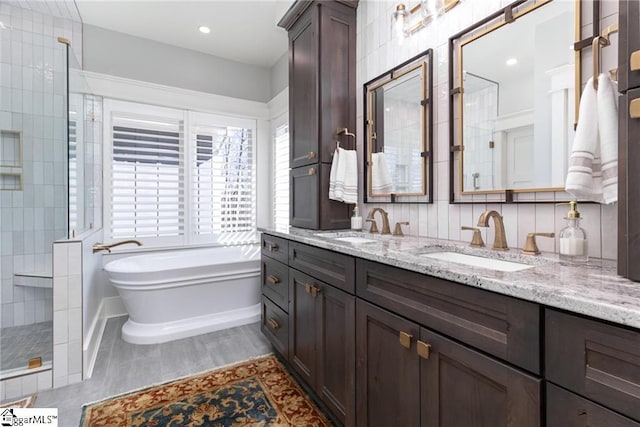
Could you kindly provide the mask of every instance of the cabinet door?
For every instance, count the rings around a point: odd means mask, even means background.
[[[318,180],[319,176],[318,169],[318,165],[314,165],[291,169],[290,174],[290,225],[296,227],[314,229],[318,229],[319,224],[318,215],[319,209],[318,205],[319,203]]]
[[[619,50],[618,54],[619,62],[618,72],[619,80],[619,90],[623,92],[631,88],[640,87],[640,70],[637,66],[637,62],[640,58],[633,55],[640,55],[640,3],[636,0],[621,0],[619,4],[619,21],[620,27]],[[634,61],[636,66],[632,68]]]
[[[319,365],[318,370],[318,394],[334,415],[347,427],[355,425],[355,297],[328,285],[320,285],[320,292],[317,299],[320,304],[318,324],[321,332]]]
[[[525,374],[498,361],[454,342],[438,334],[422,328],[420,332],[420,340],[417,344],[418,350],[422,350],[421,367],[421,379],[422,427],[529,427],[540,426],[541,403],[540,398],[540,380]],[[425,351],[425,344],[430,346],[428,354]]]
[[[355,95],[357,91],[356,86],[356,12],[354,8],[335,2],[319,2],[320,32],[320,72],[318,76],[320,89],[319,128],[320,162],[331,163],[335,149],[335,140],[340,141],[342,148],[356,150],[356,138],[344,135],[337,136],[335,131],[346,127],[352,133],[356,133],[356,106]]]
[[[563,387],[636,420],[640,422],[640,331],[610,325],[600,321],[585,318],[545,308],[545,362],[547,379]]]
[[[359,299],[356,303],[356,357],[358,374],[356,380],[357,420],[358,426],[418,426],[420,422],[420,363],[416,353],[415,343],[419,333],[418,325]],[[403,345],[400,341],[401,333],[405,340]],[[407,348],[406,337],[409,339]]]
[[[289,342],[290,362],[296,371],[314,390],[317,384],[317,368],[319,325],[317,319],[317,312],[316,296],[309,291],[311,286],[318,286],[313,278],[294,269],[289,268],[289,293],[290,297],[289,318],[290,344]]]
[[[640,185],[640,168],[634,167],[640,158],[640,145],[637,140],[640,133],[640,118],[632,118],[631,107],[631,102],[640,102],[640,89],[628,90],[626,95],[619,97],[619,191],[620,199],[618,209],[618,274],[635,281],[640,281],[640,265],[637,261],[640,257]]]
[[[546,423],[547,427],[640,427],[640,423],[635,422],[623,416],[552,384],[548,382],[546,387],[547,397]]]
[[[350,205],[329,199],[329,188],[330,164],[321,163],[292,169],[290,173],[290,224],[295,227],[324,230],[349,228],[350,224]]]
[[[289,33],[289,87],[290,153],[290,167],[295,168],[318,162],[318,109],[317,94],[318,90],[317,77],[318,69],[317,38],[318,31],[315,16],[317,12],[317,6],[311,6],[296,23]]]

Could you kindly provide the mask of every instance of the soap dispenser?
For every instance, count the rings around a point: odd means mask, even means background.
[[[362,218],[359,214],[359,209],[357,204],[355,204],[355,206],[353,210],[353,215],[351,218],[351,229],[354,230],[358,230],[358,231],[362,229],[362,225],[363,223]]]
[[[588,245],[587,236],[585,230],[580,227],[580,214],[577,209],[577,201],[572,201],[568,203],[561,203],[570,205],[570,209],[565,218],[567,222],[567,226],[560,231],[559,236],[559,256],[560,260],[578,263],[583,263],[588,261]]]

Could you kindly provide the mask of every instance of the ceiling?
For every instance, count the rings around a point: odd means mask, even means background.
[[[292,0],[195,0],[171,1],[161,0],[75,0],[83,23],[184,48],[198,51],[231,60],[264,67],[272,67],[287,50],[287,32],[275,25],[293,2]],[[199,26],[208,26],[211,30],[211,34],[203,34],[197,30]]]

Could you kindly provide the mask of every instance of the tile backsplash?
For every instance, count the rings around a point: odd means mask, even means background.
[[[507,241],[510,247],[523,247],[528,232],[556,232],[556,239],[540,238],[536,240],[541,251],[558,252],[557,234],[567,224],[563,218],[568,210],[567,206],[556,206],[552,203],[526,203],[512,204],[492,203],[485,198],[480,204],[449,204],[448,57],[448,38],[510,3],[506,0],[461,1],[459,5],[404,40],[401,46],[391,31],[391,16],[396,7],[397,1],[365,1],[360,2],[358,7],[357,62],[358,100],[363,100],[362,87],[364,83],[430,47],[434,52],[433,75],[434,111],[434,164],[434,204],[409,204],[367,203],[362,211],[364,216],[371,208],[379,206],[388,211],[391,225],[397,221],[409,221],[410,225],[405,227],[405,233],[454,240],[471,241],[471,232],[459,230],[462,225],[475,226],[481,213],[490,208],[503,214]],[[583,218],[581,225],[586,230],[589,241],[589,256],[616,260],[617,248],[617,205],[603,205],[584,203],[578,206]],[[601,28],[617,21],[617,2],[603,1],[601,5]],[[612,39],[612,46],[602,51],[602,69],[611,69],[616,67],[617,34]],[[583,50],[583,83],[589,77],[591,60],[591,48]],[[357,102],[357,129],[363,129],[363,102]],[[482,229],[483,237],[489,246],[493,241],[493,225],[488,229]],[[591,27],[590,10],[584,9],[582,22],[584,30]],[[358,150],[363,150],[363,133],[358,131]],[[543,200],[543,193],[532,194],[532,200]],[[359,188],[366,188],[361,180]]]

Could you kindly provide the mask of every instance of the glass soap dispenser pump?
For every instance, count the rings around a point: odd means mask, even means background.
[[[580,227],[580,214],[577,209],[577,201],[571,201],[562,205],[570,205],[570,209],[565,218],[567,222],[567,226],[560,231],[559,236],[559,260],[577,263],[584,263],[588,261],[588,245],[587,236],[585,230]]]

